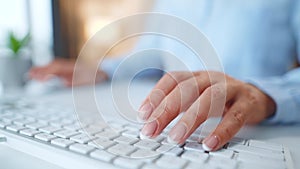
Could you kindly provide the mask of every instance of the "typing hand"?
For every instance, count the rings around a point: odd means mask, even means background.
[[[183,143],[193,132],[200,125],[207,120],[208,115],[218,116],[222,116],[222,120],[215,130],[203,141],[203,148],[210,152],[218,149],[228,142],[242,127],[246,123],[254,124],[258,123],[274,114],[276,107],[272,99],[257,88],[251,85],[235,79],[219,72],[207,72],[201,71],[192,73],[188,72],[174,72],[164,75],[156,85],[143,103],[139,111],[139,119],[146,122],[141,132],[141,136],[153,138],[160,134],[167,125],[182,112],[185,112],[181,118],[169,133],[168,140],[175,143]],[[220,101],[223,97],[223,103]]]
[[[80,66],[78,63],[76,69],[78,69],[79,74],[76,74],[77,77],[73,81],[73,77],[75,65],[76,62],[74,60],[60,59],[56,59],[49,64],[45,66],[39,67],[33,67],[29,72],[29,74],[30,78],[41,81],[46,81],[52,78],[53,77],[58,77],[62,79],[65,85],[65,86],[69,86],[69,87],[73,85],[75,86],[93,84],[95,80],[95,82],[99,82],[104,80],[106,77],[105,73],[99,70],[98,71],[95,79],[95,76],[95,70],[81,64]]]

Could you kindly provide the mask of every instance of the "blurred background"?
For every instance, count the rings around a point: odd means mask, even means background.
[[[75,4],[73,0],[12,0],[8,1],[0,1],[0,45],[2,49],[5,48],[7,37],[9,32],[12,31],[18,36],[24,36],[29,32],[31,36],[30,47],[33,53],[33,60],[35,64],[43,64],[51,59],[52,56],[59,57],[77,57],[80,50],[86,41],[102,27],[118,18],[141,12],[147,12],[151,11],[154,0],[149,0],[145,1],[135,0],[128,1],[124,0],[76,0]],[[118,35],[122,34],[124,30],[123,31],[121,26],[119,30],[112,30],[111,34],[115,36],[108,35],[107,37],[103,37],[101,44],[105,45],[105,41],[109,40],[109,38],[118,38]],[[114,52],[122,52],[122,50],[129,50],[126,45],[126,49],[120,47]]]
[[[8,1],[0,1],[0,94],[4,86],[18,86],[23,85],[26,75],[24,75],[32,65],[44,65],[48,63],[54,58],[72,58],[76,59],[85,42],[102,27],[118,18],[137,13],[151,11],[155,0],[140,1],[142,0],[76,0],[76,4],[74,0],[10,0]],[[106,43],[122,35],[126,30],[121,26],[108,33],[106,37],[102,37],[98,43],[104,48]],[[136,40],[133,38],[129,42],[119,45],[111,51],[109,55],[117,56],[131,49],[134,45]]]

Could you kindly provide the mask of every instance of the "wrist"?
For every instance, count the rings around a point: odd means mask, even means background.
[[[276,104],[274,100],[267,94],[255,86],[251,84],[248,85],[250,85],[257,90],[260,96],[259,97],[263,99],[260,100],[263,106],[263,112],[265,112],[265,116],[264,119],[270,118],[271,117],[275,114],[276,110]]]

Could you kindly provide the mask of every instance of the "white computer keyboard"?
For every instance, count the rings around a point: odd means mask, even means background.
[[[0,132],[16,135],[21,138],[24,138],[69,152],[79,154],[86,158],[103,163],[106,163],[117,168],[140,169],[200,169],[293,169],[289,151],[281,145],[273,144],[255,140],[247,140],[240,138],[234,138],[220,150],[215,152],[206,152],[202,149],[200,132],[196,131],[183,145],[175,145],[171,144],[166,140],[167,130],[155,139],[147,140],[143,140],[139,138],[139,130],[141,126],[130,124],[122,124],[118,122],[109,122],[109,126],[100,123],[94,124],[94,123],[83,125],[78,123],[72,110],[61,107],[28,103],[24,100],[0,101]]]

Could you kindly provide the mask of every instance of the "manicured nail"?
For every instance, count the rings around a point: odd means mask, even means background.
[[[155,132],[157,128],[157,122],[155,121],[153,121],[149,123],[144,126],[140,134],[140,136],[142,139],[145,138],[150,138]]]
[[[138,120],[143,122],[147,120],[150,116],[152,112],[152,108],[151,104],[147,103],[143,105],[139,110],[138,116]]]
[[[176,144],[180,143],[180,142],[183,138],[185,135],[187,131],[187,128],[185,124],[183,123],[181,123],[177,125],[173,128],[168,137],[168,142],[173,143],[171,144]]]
[[[219,139],[215,134],[214,136],[210,136],[203,141],[203,145],[202,145],[204,150],[206,151],[210,151],[217,147],[219,143]]]

